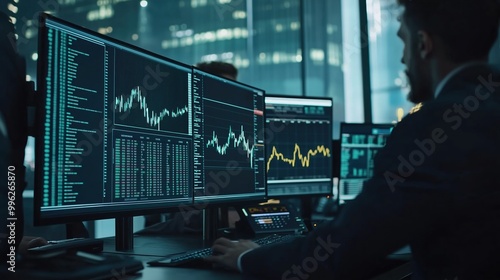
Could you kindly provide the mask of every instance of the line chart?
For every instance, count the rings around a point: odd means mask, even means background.
[[[239,147],[246,152],[246,156],[250,161],[250,166],[253,166],[253,151],[255,146],[246,138],[243,125],[241,125],[241,130],[239,135],[232,131],[232,127],[230,125],[228,133],[226,140],[219,143],[219,138],[214,130],[211,139],[206,142],[206,148],[215,148],[216,152],[221,155],[225,155],[227,153],[227,149],[231,147],[231,140],[233,143],[232,148],[236,149]]]
[[[296,142],[294,146],[293,156],[290,158],[286,158],[284,154],[279,152],[275,146],[273,146],[271,154],[268,159],[266,166],[266,172],[269,172],[271,163],[273,159],[284,162],[294,167],[296,166],[297,159],[302,167],[309,167],[310,163],[312,157],[319,155],[323,155],[325,157],[331,157],[330,149],[322,145],[318,145],[315,150],[309,149],[306,154],[302,154],[300,147]]]
[[[148,126],[157,130],[165,130],[161,126],[162,121],[166,119],[175,119],[180,118],[185,116],[189,113],[189,109],[188,105],[186,105],[172,109],[164,108],[156,111],[150,108],[146,99],[146,97],[141,91],[140,87],[136,87],[131,90],[129,97],[120,96],[115,98],[114,106],[116,111],[119,113],[131,113],[134,109],[135,104],[139,104],[139,110],[142,110],[142,116]],[[128,119],[127,115],[123,115],[125,116],[120,117],[121,120]]]

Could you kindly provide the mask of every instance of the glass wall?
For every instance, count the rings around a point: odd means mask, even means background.
[[[334,117],[336,124],[344,119],[344,85],[342,31],[341,0],[318,0],[312,1],[298,0],[195,0],[160,1],[134,0],[55,0],[39,1],[36,6],[27,0],[10,1],[18,8],[16,27],[20,34],[20,51],[28,57],[36,57],[36,12],[47,11],[63,19],[188,64],[194,64],[201,61],[221,60],[232,63],[239,69],[239,80],[263,89],[268,93],[294,95],[332,96],[335,104]],[[36,73],[36,58],[28,60],[28,73],[33,80]]]
[[[346,0],[342,0],[341,6],[342,26],[342,52],[343,56],[342,68],[344,76],[344,95],[345,121],[348,122],[360,123],[364,122],[363,82],[361,53],[363,48],[366,47],[366,40],[361,40],[363,36],[360,24],[360,6],[358,1]]]
[[[1,8],[14,18],[19,36],[18,46],[21,53],[27,58],[29,78],[34,80],[36,75],[36,50],[37,12],[46,11],[74,23],[188,64],[193,64],[200,61],[221,60],[235,64],[240,72],[239,80],[264,89],[269,93],[296,95],[329,96],[334,98],[334,138],[338,137],[338,125],[340,121],[363,122],[363,90],[361,72],[361,51],[367,42],[361,40],[359,2],[348,0],[178,0],[174,1],[130,0],[47,0],[34,2],[27,0],[8,0],[6,5]],[[368,17],[373,121],[378,122],[390,122],[398,119],[398,110],[407,112],[412,105],[406,101],[405,82],[401,62],[402,44],[396,36],[398,25],[394,0],[366,0]]]
[[[370,65],[371,82],[372,116],[374,123],[388,123],[397,121],[414,106],[406,99],[408,91],[406,79],[404,72],[404,66],[401,62],[403,51],[403,44],[396,34],[399,27],[399,23],[397,19],[400,12],[395,4],[396,0],[366,0],[367,8],[369,35]]]

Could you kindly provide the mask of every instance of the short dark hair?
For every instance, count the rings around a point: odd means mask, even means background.
[[[496,40],[498,35],[500,12],[500,5],[497,0],[398,0],[398,3],[404,7],[404,11],[403,16],[408,24],[410,30],[423,30],[434,36],[440,37],[447,48],[447,52],[450,60],[458,63],[487,57],[491,48]]]
[[[196,64],[195,66],[200,69],[204,71],[212,74],[221,76],[224,75],[228,75],[232,77],[237,78],[238,72],[237,68],[233,65],[232,64],[220,61],[212,61],[210,62],[201,62]]]

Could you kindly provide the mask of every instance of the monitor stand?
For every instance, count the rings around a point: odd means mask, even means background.
[[[133,217],[121,217],[115,219],[115,247],[116,251],[133,251],[134,246],[133,243]]]
[[[203,241],[208,242],[212,242],[217,238],[218,222],[218,208],[216,207],[206,207],[203,211]]]
[[[84,222],[73,222],[75,223],[70,223],[66,224],[66,238],[70,239],[75,238],[90,238],[90,236],[89,232],[83,223]]]
[[[312,197],[302,197],[301,200],[301,215],[304,222],[309,231],[313,229],[312,222],[312,208],[313,210],[312,203]]]

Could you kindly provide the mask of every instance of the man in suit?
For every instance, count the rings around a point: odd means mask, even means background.
[[[250,241],[232,242],[226,239],[217,239],[212,248],[218,254],[206,260],[244,273],[272,279],[362,279],[371,275],[386,256],[408,243],[412,250],[414,266],[413,277],[417,279],[500,279],[500,177],[498,172],[500,165],[500,73],[487,64],[489,51],[497,37],[500,11],[499,4],[494,0],[400,0],[399,4],[403,7],[398,34],[404,44],[402,63],[405,64],[411,87],[409,101],[424,104],[420,110],[405,117],[393,131],[385,148],[376,156],[374,176],[366,182],[360,195],[343,209],[338,218],[328,224],[323,224],[305,236],[288,243],[261,247]]]
[[[6,162],[15,175],[15,180],[11,180],[14,186],[8,190],[8,181],[2,181],[3,189],[1,193],[2,221],[4,225],[7,221],[7,198],[9,190],[13,190],[15,194],[15,216],[18,220],[15,227],[15,244],[13,240],[8,241],[9,229],[5,224],[0,232],[0,244],[2,247],[2,261],[6,256],[5,250],[10,249],[10,245],[18,247],[23,236],[23,213],[22,194],[25,186],[24,175],[25,170],[24,165],[24,151],[27,140],[26,98],[24,94],[25,66],[23,58],[17,54],[14,27],[7,15],[0,11],[0,65],[2,65],[2,73],[0,76],[0,84],[2,89],[0,93],[0,112],[5,130],[2,137],[8,137],[8,145],[3,145],[2,159],[1,160],[4,165]],[[3,169],[0,172],[7,173],[7,167],[2,165]],[[12,193],[10,195],[12,199]]]
[[[0,250],[2,263],[1,267],[5,266],[9,260],[15,257],[13,252],[17,250],[22,253],[30,247],[43,245],[47,242],[43,238],[24,236],[23,192],[26,185],[24,159],[28,134],[27,119],[27,89],[25,80],[26,76],[25,62],[23,57],[18,54],[14,26],[6,14],[0,11],[0,63],[2,70],[0,78],[0,170],[3,174],[1,183],[3,188],[0,192],[0,217],[2,225],[0,232]],[[7,218],[14,218],[17,220],[7,220]],[[8,202],[13,208],[8,208]]]

